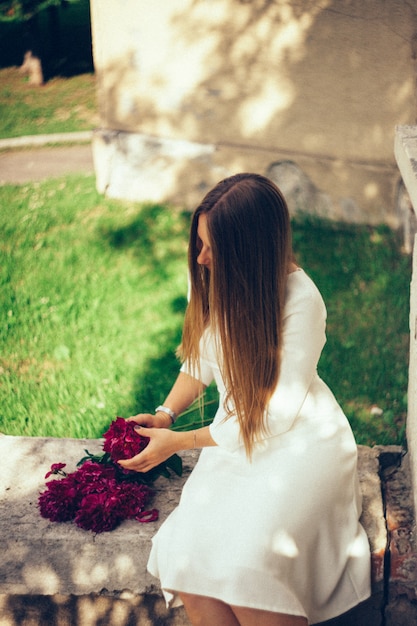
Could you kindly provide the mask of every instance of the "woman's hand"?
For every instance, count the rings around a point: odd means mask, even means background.
[[[130,459],[117,461],[123,468],[140,472],[147,472],[167,459],[181,448],[180,439],[184,438],[184,434],[177,433],[165,428],[145,428],[139,426],[135,429],[140,435],[151,438],[149,442],[143,451]],[[187,437],[192,441],[190,432]]]
[[[141,413],[131,417],[127,418],[127,421],[132,421],[136,423],[141,426],[145,426],[149,428],[168,428],[172,425],[172,421],[169,415],[161,411],[155,414],[151,414]]]
[[[141,426],[137,426],[135,430],[144,437],[149,437],[150,441],[143,451],[130,459],[117,461],[123,468],[140,472],[146,472],[158,465],[180,450],[185,450],[213,446],[217,445],[215,441],[211,438],[210,430],[208,426],[192,431],[175,431],[165,428],[145,428]]]

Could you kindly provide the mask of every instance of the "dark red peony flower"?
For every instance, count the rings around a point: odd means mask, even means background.
[[[81,501],[80,506],[75,517],[75,522],[77,526],[85,530],[90,530],[96,533],[112,530],[117,527],[123,518],[120,509],[120,502],[116,495],[112,495],[103,491],[102,493],[94,493],[86,495]]]
[[[122,482],[118,483],[114,480],[104,480],[106,489],[102,491],[89,493],[82,498],[74,522],[81,528],[98,533],[112,530],[117,527],[123,519],[136,519],[143,522],[154,521],[157,517],[157,511],[143,511],[153,494],[153,491],[145,485],[132,482]]]
[[[55,522],[64,522],[74,519],[78,507],[79,499],[76,482],[71,474],[60,480],[52,480],[47,483],[47,490],[40,495],[39,500],[39,505],[41,516]]]
[[[77,480],[82,481],[98,482],[104,479],[114,479],[116,476],[116,470],[115,466],[103,463],[92,461],[86,461],[77,469],[76,474]]]
[[[103,450],[110,454],[112,461],[116,463],[122,459],[128,459],[133,457],[143,450],[147,445],[149,441],[149,437],[144,437],[135,431],[136,423],[127,421],[123,418],[117,417],[111,424],[108,430],[104,435],[104,440]]]
[[[52,480],[46,484],[47,490],[40,495],[39,500],[40,513],[45,518],[55,521],[68,521],[74,519],[83,497],[88,494],[93,493],[107,493],[111,487],[115,484],[116,468],[113,466],[108,466],[97,463],[87,462],[85,464],[72,473],[59,480]]]
[[[64,463],[54,463],[56,464],[52,464],[50,469],[45,476],[45,479],[54,474],[60,474],[65,475],[65,472],[60,471],[67,465]]]
[[[145,507],[155,493],[146,485],[133,482],[121,482],[115,487],[114,495],[118,498],[120,509],[124,518],[127,519],[135,519],[139,514],[143,512]]]
[[[74,479],[78,485],[78,490],[82,496],[92,493],[98,493],[108,491],[110,485],[116,481],[117,470],[114,465],[103,464],[90,461],[86,461],[82,466],[80,466],[74,474]]]
[[[123,469],[117,465],[118,460],[133,457],[144,449],[150,438],[141,436],[134,429],[136,424],[119,417],[110,426],[104,437],[105,441],[103,447],[104,453],[101,457],[90,455],[81,461],[82,465],[74,472],[67,475],[62,471],[66,464],[60,463],[53,464],[46,477],[52,474],[60,474],[63,478],[46,482],[46,489],[39,497],[39,508],[42,516],[52,521],[61,522],[74,520],[80,528],[98,533],[115,529],[123,519],[134,519],[144,523],[158,520],[158,509],[145,510],[154,493],[151,488],[142,482],[136,474]]]

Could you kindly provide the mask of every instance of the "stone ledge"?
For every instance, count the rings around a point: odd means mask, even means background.
[[[94,534],[80,529],[71,523],[52,523],[40,516],[37,504],[39,491],[43,491],[45,483],[44,477],[53,462],[66,462],[68,471],[73,471],[86,448],[93,453],[101,453],[101,442],[97,440],[80,440],[32,438],[0,436],[0,457],[7,460],[0,479],[0,523],[2,542],[2,557],[0,567],[0,594],[38,594],[43,595],[66,594],[85,595],[104,591],[116,594],[128,589],[134,595],[157,591],[155,580],[146,571],[151,538],[159,526],[176,505],[184,482],[187,478],[198,456],[197,452],[191,451],[183,455],[184,473],[181,478],[166,479],[161,476],[155,484],[157,494],[154,502],[160,513],[160,521],[144,524],[128,520],[110,533]]]
[[[64,461],[71,472],[86,448],[92,453],[101,451],[101,442],[97,440],[79,440],[14,437],[2,435],[0,439],[0,456],[6,460],[0,479],[0,523],[3,549],[0,567],[0,615],[9,615],[9,621],[0,621],[1,626],[15,626],[13,607],[19,606],[18,614],[30,605],[30,597],[45,611],[46,605],[57,614],[70,606],[76,607],[78,614],[88,606],[97,613],[113,599],[118,611],[131,615],[142,614],[140,624],[154,624],[182,626],[188,623],[182,610],[173,611],[169,614],[165,611],[158,582],[147,573],[146,568],[151,538],[159,526],[177,504],[182,488],[198,457],[198,451],[183,452],[184,473],[182,477],[159,478],[155,485],[157,493],[155,503],[160,512],[160,521],[147,524],[128,521],[112,532],[96,535],[79,529],[71,523],[60,524],[52,523],[40,517],[37,505],[38,495],[45,485],[44,477],[52,463]],[[388,541],[380,479],[380,459],[384,458],[388,467],[397,466],[402,450],[395,446],[370,448],[358,445],[359,459],[359,474],[364,506],[362,521],[368,535],[372,552],[373,597],[366,605],[328,624],[340,626],[347,624],[378,626],[385,601],[384,594],[387,587],[386,552]],[[409,563],[414,563],[411,542]],[[397,500],[397,518],[402,501]],[[130,623],[119,619],[118,626]],[[409,579],[410,587],[413,589],[414,579]],[[56,623],[48,619],[48,625]]]

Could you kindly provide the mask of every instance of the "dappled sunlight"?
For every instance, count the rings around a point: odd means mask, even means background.
[[[244,79],[249,82],[245,85],[246,93],[255,82],[257,88],[244,99],[240,108],[239,115],[242,135],[249,138],[268,126],[276,115],[284,111],[290,107],[296,98],[296,91],[294,83],[288,72],[286,61],[296,62],[300,61],[306,52],[305,45],[306,34],[313,23],[313,14],[305,13],[297,18],[291,5],[285,3],[275,8],[278,14],[273,20],[269,14],[265,14],[258,22],[248,24],[246,29],[236,41],[231,52],[231,59],[236,67],[236,77],[245,73]],[[255,73],[248,77],[245,62],[248,57],[248,50],[257,56],[254,63]],[[266,75],[263,71],[263,66],[270,66],[270,70]],[[262,80],[258,83],[261,76]]]
[[[195,205],[199,193],[224,176],[239,170],[266,171],[274,160],[286,157],[298,162],[326,197],[325,216],[344,221],[393,222],[392,191],[398,177],[392,154],[392,128],[414,120],[414,75],[410,53],[413,7],[393,4],[343,2],[335,7],[334,1],[294,3],[287,0],[276,2],[250,2],[173,0],[169,3],[158,0],[149,6],[142,0],[127,0],[122,11],[113,3],[91,2],[94,47],[102,128],[164,139],[187,140],[216,147],[212,155],[202,154],[195,159],[185,155],[179,168],[166,154],[163,142],[158,148],[162,157],[156,165],[155,155],[148,153],[140,163],[134,163],[136,151],[125,151],[122,145],[110,154],[111,170],[99,162],[95,167],[103,181],[99,188],[113,197],[181,201],[189,208]],[[131,162],[132,172],[127,167],[110,190],[106,179],[115,176],[118,155]],[[365,188],[370,178],[378,184],[371,195]],[[315,212],[317,207],[308,202],[305,210]]]
[[[370,199],[376,198],[378,194],[379,191],[378,186],[375,182],[368,182],[364,187],[364,194]]]
[[[329,421],[323,420],[322,424],[320,420],[316,427],[320,437],[324,440],[329,439],[333,439],[339,431],[339,426],[333,418]]]
[[[86,597],[82,597],[79,609],[79,619],[80,623],[86,626],[94,626],[98,622],[103,620],[106,616],[107,611],[106,611],[104,606],[102,610],[97,610],[96,604],[93,598]],[[123,624],[123,620],[119,623]]]
[[[252,136],[267,126],[273,117],[277,112],[282,111],[290,106],[294,98],[294,91],[290,81],[282,79],[278,84],[274,81],[266,81],[257,94],[247,98],[242,105],[239,113],[239,117],[241,121],[241,127],[243,135],[247,137]]]
[[[414,96],[414,91],[413,84],[409,81],[403,81],[402,83],[396,82],[396,85],[387,85],[387,96],[391,105],[393,109],[397,108],[399,104],[404,105]],[[397,122],[399,124],[409,122],[408,118],[403,119],[398,119]]]
[[[5,596],[0,597],[0,611],[2,618],[2,624],[8,624],[8,626],[35,625],[63,626],[69,624],[79,624],[83,626],[131,626],[136,623],[145,626],[150,626],[161,623],[166,623],[169,619],[164,600],[156,595],[147,594],[145,598],[122,592],[119,596],[113,597],[96,593],[86,596],[57,595]],[[184,614],[183,621],[186,619]]]
[[[363,557],[366,549],[367,552],[367,544],[364,539],[362,534],[357,536],[348,544],[347,549],[347,553],[349,557],[355,558],[359,558]]]
[[[142,40],[143,46],[140,51],[141,55],[140,69],[143,81],[149,81],[151,90],[148,95],[155,98],[161,111],[177,109],[186,103],[186,98],[193,94],[196,83],[204,76],[206,67],[211,65],[210,59],[214,54],[218,42],[215,33],[210,34],[199,39],[194,43],[192,56],[190,55],[187,43],[181,38],[177,37],[165,18],[169,17],[169,13],[161,10],[156,16],[159,25],[157,29],[150,28],[148,34],[151,41]],[[184,71],[184,63],[186,59],[186,71]]]
[[[86,546],[80,546],[80,549],[78,557],[74,567],[73,576],[73,580],[78,587],[87,589],[91,587],[99,589],[106,585],[109,578],[110,571],[108,565],[95,561],[94,556],[88,545]]]
[[[40,563],[36,565],[35,564],[29,565],[23,567],[23,578],[26,588],[32,590],[32,593],[38,593],[44,595],[52,595],[57,593],[60,591],[61,583],[61,579],[57,572],[48,565]]]
[[[299,549],[293,537],[284,529],[276,532],[273,537],[272,542],[272,549],[274,553],[290,558],[296,558],[299,554]]]
[[[36,506],[38,495],[45,483],[45,476],[54,462],[63,462],[67,463],[66,471],[73,471],[82,454],[86,440],[77,440],[77,458],[73,453],[68,456],[68,450],[64,448],[63,440],[56,438],[46,439],[34,437],[17,437],[2,435],[0,439],[0,455],[4,460],[0,477],[0,489],[7,493],[7,497],[9,501],[26,498],[28,510],[30,506]],[[93,453],[101,447],[99,440],[90,441],[89,446]],[[46,456],[43,451],[47,451]],[[55,478],[51,476],[49,480]]]
[[[24,441],[24,446],[17,445],[12,448],[9,444],[10,437],[0,437],[0,455],[3,447],[7,450],[7,456],[2,464],[2,470],[0,478],[0,487],[5,491],[10,489],[10,485],[15,481],[16,476],[20,476],[19,487],[17,497],[28,495],[38,488],[40,480],[44,478],[46,472],[50,468],[43,468],[39,466],[39,459],[32,453],[36,447],[32,445],[27,446],[28,440]]]
[[[204,193],[219,180],[239,170],[267,172],[274,162],[289,159],[297,163],[306,173],[318,191],[315,202],[305,202],[301,210],[344,222],[393,223],[393,192],[399,176],[393,160],[392,133],[395,124],[410,124],[414,118],[414,74],[410,51],[414,10],[408,3],[401,11],[395,3],[369,3],[327,0],[320,2],[250,2],[178,0],[157,0],[150,6],[142,0],[126,0],[123,12],[117,3],[107,3],[104,11],[99,0],[91,2],[93,34],[103,141],[98,147],[104,158],[96,161],[98,189],[111,197],[174,202],[193,209]],[[196,156],[167,154],[166,140],[194,142],[214,148],[210,155],[203,150]],[[152,150],[119,144],[121,131],[132,134],[140,145],[140,137],[161,139]],[[369,182],[375,183],[371,193],[367,187]]]
[[[143,524],[133,521],[125,522],[111,532],[95,534],[81,529],[70,523],[54,523],[42,518],[37,506],[37,497],[44,484],[44,474],[58,458],[72,466],[85,445],[92,451],[102,447],[100,440],[80,440],[0,436],[0,457],[14,461],[10,465],[11,473],[3,477],[0,517],[2,525],[2,558],[0,562],[0,578],[1,594],[0,611],[3,619],[10,619],[10,624],[34,623],[43,624],[79,623],[85,626],[98,626],[103,623],[113,626],[128,626],[132,624],[154,625],[167,614],[165,604],[158,593],[158,585],[146,569],[152,537],[162,521],[177,504],[183,485],[195,463],[195,453],[184,453],[190,464],[185,464],[183,477],[164,482],[163,489],[155,482],[155,505],[161,513],[161,521]],[[31,494],[21,488],[24,472],[33,470],[38,482]]]
[[[284,112],[289,109],[298,95],[297,76],[291,74],[290,65],[301,63],[308,51],[306,44],[309,32],[318,17],[332,1],[327,0],[318,7],[312,4],[306,8],[295,7],[288,1],[257,7],[247,4],[236,6],[223,0],[209,3],[188,2],[167,4],[159,0],[143,12],[138,3],[129,0],[122,16],[116,7],[106,6],[106,13],[92,3],[93,30],[101,37],[111,23],[113,44],[98,47],[95,57],[97,72],[106,97],[102,102],[102,111],[108,120],[117,119],[116,128],[136,127],[139,120],[141,129],[172,136],[172,130],[182,130],[187,138],[202,138],[210,128],[201,129],[209,121],[214,121],[216,128],[223,115],[223,109],[233,108],[234,115],[229,118],[228,135],[237,133],[244,137],[252,137],[261,130],[265,131]],[[139,11],[139,20],[133,19]]]
[[[123,553],[116,556],[114,565],[120,576],[122,577],[128,574],[131,570],[133,566],[134,554],[130,555],[131,554],[123,554]]]
[[[45,475],[50,468],[50,465],[47,460],[44,464],[39,462],[37,438],[12,437],[8,436],[0,436],[0,454],[5,460],[2,465],[2,471],[0,477],[0,488],[8,492],[8,498],[22,498],[20,497],[36,494],[40,484],[44,481]]]

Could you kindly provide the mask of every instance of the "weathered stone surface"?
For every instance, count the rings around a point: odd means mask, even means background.
[[[286,160],[274,163],[270,165],[266,173],[267,177],[271,179],[281,190],[287,202],[291,215],[314,215],[327,218],[331,218],[334,214],[334,210],[331,199],[328,194],[321,192],[303,170],[295,162]]]
[[[417,607],[404,598],[396,598],[385,608],[385,619],[384,626],[415,626],[417,623]]]
[[[363,510],[361,521],[367,533],[370,544],[372,564],[372,582],[375,590],[381,591],[384,579],[384,571],[385,555],[387,544],[387,535],[379,474],[379,450],[375,448],[371,448],[364,446],[358,446],[358,467],[359,477],[363,498]]]
[[[92,144],[96,175],[96,183],[98,191],[110,197],[146,202],[170,202],[186,208],[193,208],[213,185],[230,173],[213,161],[214,145],[202,144],[190,141],[159,138],[139,133],[130,133],[119,131],[98,130],[94,132]],[[185,184],[178,186],[179,179]]]
[[[199,143],[178,138],[155,136],[143,133],[99,129],[94,132],[92,141],[97,189],[108,196],[142,202],[165,202],[191,210],[197,206],[207,191],[223,178],[241,171],[252,171],[270,176],[288,196],[291,214],[302,213],[345,222],[380,223],[389,220],[394,227],[399,226],[397,213],[371,216],[365,213],[359,203],[350,196],[351,188],[337,198],[324,190],[323,182],[337,175],[338,164],[316,157],[312,158],[307,155],[296,155],[296,161],[288,161],[288,154],[278,148],[255,150],[243,145]],[[383,184],[387,186],[386,193],[397,184],[397,170],[393,165],[384,169],[384,173],[377,176],[373,168],[350,165],[353,170],[350,179],[359,187]],[[319,187],[313,182],[313,178],[319,181]]]
[[[37,504],[39,492],[43,490],[45,482],[44,477],[53,462],[66,462],[68,471],[74,471],[77,462],[84,454],[84,448],[94,453],[101,451],[101,443],[97,440],[81,440],[11,437],[2,435],[0,439],[0,457],[8,460],[3,466],[0,478],[0,532],[2,540],[2,551],[0,565],[0,594],[39,594],[43,595],[66,594],[86,595],[103,591],[116,594],[124,590],[137,594],[159,592],[158,582],[146,570],[151,538],[161,523],[176,505],[184,482],[189,474],[197,456],[197,452],[193,451],[184,453],[184,473],[182,477],[159,478],[155,485],[157,493],[154,504],[160,510],[160,518],[158,522],[143,524],[133,521],[127,521],[110,533],[94,534],[80,529],[71,523],[53,523],[40,517]]]
[[[387,626],[401,626],[406,623],[411,624],[417,623],[415,619],[417,615],[417,557],[415,523],[413,494],[411,486],[410,461],[409,455],[405,454],[401,459],[400,463],[389,467],[383,471],[383,485],[386,513],[386,520],[389,539],[389,566],[388,601],[386,609]]]

